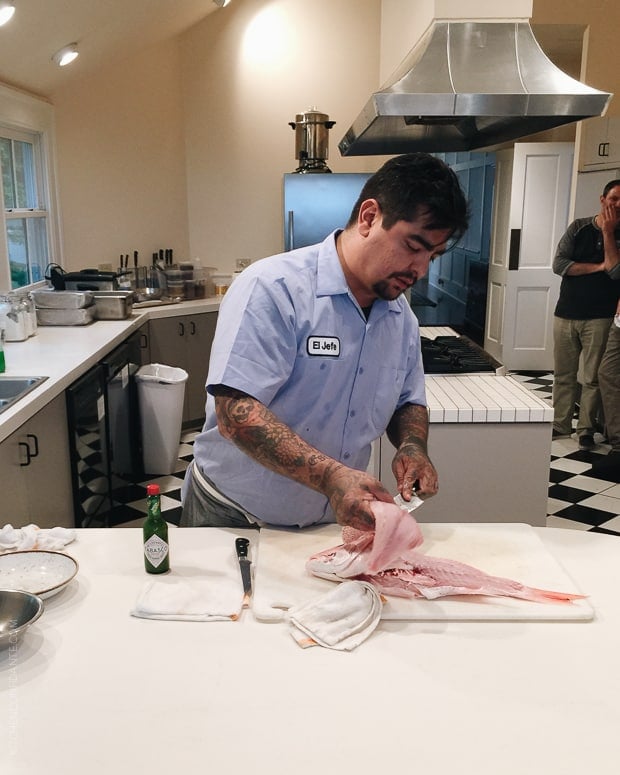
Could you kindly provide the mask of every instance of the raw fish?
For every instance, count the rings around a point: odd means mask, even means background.
[[[567,603],[586,596],[529,587],[509,579],[493,576],[471,566],[454,560],[433,557],[416,550],[423,542],[421,530],[414,517],[396,505],[375,501],[371,505],[375,519],[375,531],[361,531],[348,527],[342,528],[343,544],[317,553],[310,557],[306,565],[307,570],[314,575],[336,581],[354,578],[372,583],[381,593],[400,597],[433,599],[453,595],[504,596],[539,602]]]

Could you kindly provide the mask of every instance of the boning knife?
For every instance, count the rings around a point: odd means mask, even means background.
[[[251,585],[251,562],[248,558],[249,539],[238,537],[235,542],[236,550],[239,562],[244,592],[242,607],[246,608],[249,607],[249,602],[252,590]]]
[[[423,505],[424,501],[416,495],[414,490],[412,493],[410,501],[405,501],[399,493],[394,498],[394,502],[402,509],[410,513],[418,508]]]

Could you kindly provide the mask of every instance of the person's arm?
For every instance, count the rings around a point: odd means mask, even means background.
[[[602,207],[601,212],[598,217],[598,222],[603,235],[604,257],[604,270],[613,277],[617,276],[620,263],[620,256],[616,242],[615,231],[618,225],[618,220],[615,208],[611,205],[607,204]]]
[[[374,499],[393,503],[393,498],[378,480],[367,473],[350,468],[320,451],[306,442],[287,425],[281,421],[262,403],[246,393],[218,384],[210,389],[214,396],[218,428],[223,437],[231,441],[250,457],[271,471],[287,477],[325,495],[328,499],[339,524],[346,525],[362,530],[373,530],[375,523],[369,505]]]
[[[436,494],[438,487],[437,473],[428,456],[427,446],[429,422],[427,406],[412,404],[406,404],[395,412],[387,428],[388,437],[397,450],[391,466],[397,481],[397,487],[404,500],[409,502],[413,488],[422,499]]]
[[[560,240],[557,249],[552,266],[553,272],[561,276],[580,276],[593,273],[605,271],[604,261],[599,263],[591,263],[580,261],[574,261],[574,240],[577,229],[574,221],[568,228]]]

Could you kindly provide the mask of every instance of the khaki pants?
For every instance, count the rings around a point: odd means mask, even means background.
[[[594,433],[601,406],[598,378],[598,371],[606,346],[612,317],[590,320],[571,320],[554,317],[554,378],[552,396],[554,411],[554,429],[561,434],[570,434],[572,430],[572,420],[579,391],[578,372],[581,378],[581,388],[580,409],[576,431],[578,436]]]
[[[599,370],[599,384],[605,419],[605,425],[607,438],[613,452],[620,452],[620,329],[613,322],[609,331],[609,336],[606,349]]]

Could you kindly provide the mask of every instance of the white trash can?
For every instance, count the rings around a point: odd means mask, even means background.
[[[159,364],[149,364],[139,368],[135,376],[137,382],[139,407],[142,433],[143,463],[146,474],[168,475],[174,472],[177,463],[182,421],[185,386],[189,374],[183,369]]]

